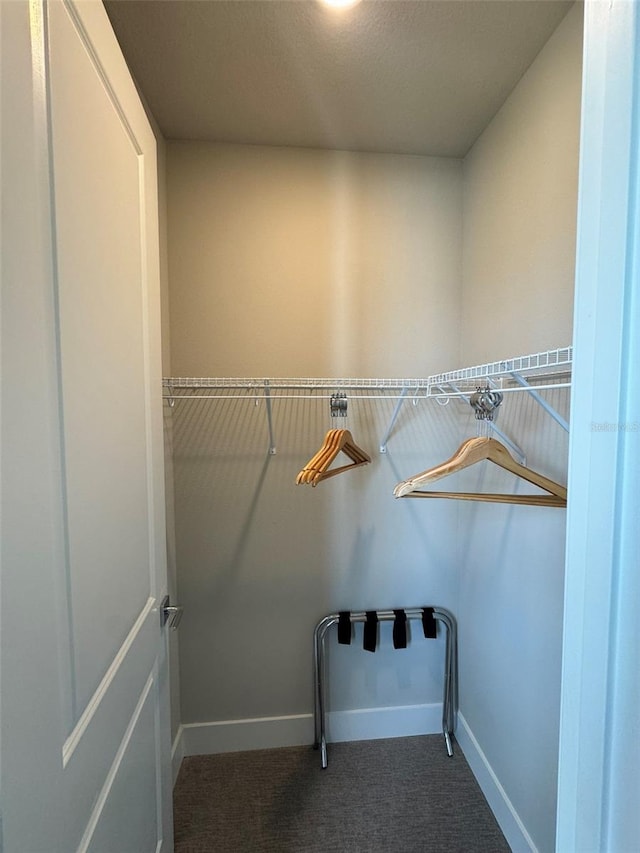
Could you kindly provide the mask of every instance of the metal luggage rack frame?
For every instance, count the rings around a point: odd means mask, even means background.
[[[455,730],[458,705],[457,629],[455,617],[449,610],[434,606],[432,610],[434,619],[442,623],[446,630],[442,725],[442,731],[448,756],[453,756],[453,745],[452,740]],[[327,743],[325,725],[325,638],[330,628],[339,622],[340,614],[334,613],[326,616],[318,622],[314,630],[314,749],[320,749],[321,757],[321,765],[324,770],[328,765]],[[403,609],[407,620],[421,620],[425,607]],[[376,610],[378,622],[393,621],[396,617],[394,609]],[[367,619],[366,610],[349,613],[351,623],[365,623]]]

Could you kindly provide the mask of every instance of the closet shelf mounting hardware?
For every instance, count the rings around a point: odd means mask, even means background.
[[[564,418],[538,393],[538,388],[531,386],[517,371],[510,371],[511,376],[523,390],[527,391],[532,398],[567,432],[569,432],[569,422]]]
[[[540,396],[540,391],[570,387],[572,352],[571,346],[531,355],[522,356],[433,375],[425,378],[226,378],[171,377],[163,379],[163,397],[172,408],[178,400],[204,401],[209,400],[253,400],[264,399],[269,430],[269,453],[276,453],[272,419],[272,403],[278,400],[330,400],[338,393],[348,391],[352,401],[367,400],[396,401],[389,425],[380,444],[380,452],[384,453],[402,408],[407,399],[420,400],[433,398],[444,403],[450,398],[468,400],[480,385],[490,385],[492,390],[505,394],[524,392],[529,394],[566,430],[569,424]],[[491,428],[520,459],[525,460],[522,451],[498,429],[493,421],[487,421]]]
[[[268,379],[264,379],[264,396],[266,408],[269,436],[269,451],[270,455],[276,455],[276,450],[273,427],[271,401],[270,383]]]

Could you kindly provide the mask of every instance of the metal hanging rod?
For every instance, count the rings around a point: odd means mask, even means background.
[[[374,394],[367,394],[357,393],[358,389],[352,387],[353,395],[350,400],[418,400],[435,398],[439,399],[458,398],[464,397],[464,391],[440,391],[434,388],[418,389],[418,393],[407,393],[416,389],[407,388],[404,393]],[[208,394],[177,394],[172,392],[180,389],[175,386],[167,386],[163,395],[164,400],[260,400],[259,395],[227,394],[212,393]],[[283,400],[330,400],[333,395],[329,393],[313,394],[315,393],[299,394],[273,393],[274,385],[267,386],[270,392],[272,401]],[[538,391],[572,387],[570,382],[564,382],[521,387],[515,387],[501,388],[501,393],[511,393],[534,390]],[[256,389],[264,393],[264,387]],[[426,393],[419,393],[421,389]]]
[[[263,390],[266,385],[271,390],[305,390],[326,389],[331,391],[367,389],[382,390],[394,390],[406,388],[414,390],[429,389],[429,379],[366,379],[344,378],[279,378],[275,379],[255,378],[240,379],[236,378],[167,378],[162,380],[164,388],[180,389],[245,390],[253,392]]]

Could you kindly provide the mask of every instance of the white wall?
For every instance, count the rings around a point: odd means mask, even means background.
[[[461,165],[458,161],[418,157],[175,142],[169,144],[170,246],[172,363],[175,375],[304,376],[378,376],[425,375],[446,368],[457,355],[457,335],[450,334],[459,319],[461,271],[460,241]]]
[[[172,363],[174,375],[297,376],[425,376],[457,360],[461,255],[462,163],[424,158],[184,143],[168,143],[169,240]],[[185,724],[310,714],[312,709],[311,640],[316,621],[337,609],[454,604],[454,507],[432,506],[426,518],[411,502],[392,499],[394,483],[442,457],[458,428],[451,408],[407,403],[385,456],[377,452],[395,402],[351,402],[348,424],[357,442],[372,454],[372,464],[314,488],[294,485],[297,473],[318,448],[330,424],[328,402],[292,401],[273,404],[277,455],[269,455],[265,406],[243,401],[177,403],[173,416],[179,594],[186,613],[180,630],[182,713]],[[331,710],[441,702],[443,644],[417,640],[409,650],[393,652],[385,625],[384,646],[374,659],[355,647],[332,653]]]
[[[575,4],[514,91],[467,156],[464,163],[464,294],[462,304],[461,351],[463,364],[475,364],[567,345],[571,340],[572,324],[578,166],[577,154],[580,112],[582,25],[582,3]]]
[[[462,358],[470,364],[567,345],[572,341],[572,306],[575,247],[581,65],[582,7],[574,6],[471,152],[464,163],[464,244]],[[458,613],[460,632],[460,703],[461,715],[509,800],[505,804],[488,777],[487,789],[505,825],[520,834],[512,807],[537,850],[554,850],[563,604],[565,510],[479,504],[460,507],[460,540],[465,542],[461,553]],[[500,427],[524,448],[530,467],[566,484],[567,434],[529,398],[507,396],[500,415]],[[567,417],[567,391],[545,395]],[[471,761],[480,757],[463,727],[460,734]],[[497,472],[479,472],[488,491]],[[477,759],[474,767],[481,776],[486,770]]]

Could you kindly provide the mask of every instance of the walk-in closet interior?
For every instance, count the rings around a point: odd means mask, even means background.
[[[163,303],[164,399],[171,596],[185,611],[173,638],[172,723],[176,767],[184,755],[306,744],[314,740],[313,632],[320,620],[344,610],[355,613],[352,645],[338,645],[336,628],[327,631],[324,692],[328,749],[338,741],[432,733],[441,731],[446,631],[427,641],[419,620],[408,619],[408,648],[394,648],[392,620],[380,620],[375,655],[362,650],[365,611],[436,607],[456,617],[459,702],[453,749],[462,749],[512,849],[553,851],[555,841],[566,514],[561,502],[418,499],[393,495],[397,486],[451,458],[467,439],[492,437],[522,466],[566,486],[582,61],[582,5],[562,2],[363,2],[337,15],[314,0],[302,2],[108,2],[107,12],[156,128],[159,146]],[[546,492],[492,462],[481,460],[421,488],[467,494],[542,495]],[[332,429],[346,429],[370,462],[340,453],[334,464],[364,463],[317,483],[295,482]],[[503,395],[493,421],[477,418],[469,399],[478,387]]]

